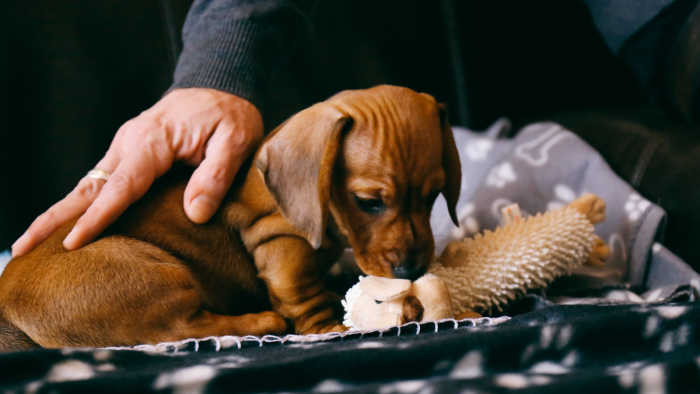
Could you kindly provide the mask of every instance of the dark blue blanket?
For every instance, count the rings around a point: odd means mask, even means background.
[[[419,392],[501,392],[513,390],[540,392],[610,392],[675,393],[696,392],[700,384],[700,303],[677,301],[659,305],[549,306],[518,315],[497,325],[472,326],[470,321],[462,321],[456,329],[449,323],[437,330],[433,324],[415,325],[404,326],[399,336],[395,329],[387,333],[358,334],[310,342],[261,342],[254,340],[227,341],[214,338],[142,351],[126,349],[68,350],[38,350],[0,356],[0,377],[4,389],[19,392],[164,392],[327,391]]]

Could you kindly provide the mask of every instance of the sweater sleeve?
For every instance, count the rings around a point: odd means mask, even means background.
[[[292,2],[281,0],[195,0],[188,13],[183,29],[183,48],[177,63],[171,88],[204,87],[225,91],[246,99],[254,104],[263,112],[265,97],[265,78],[286,62],[296,46],[303,19],[301,12]]]

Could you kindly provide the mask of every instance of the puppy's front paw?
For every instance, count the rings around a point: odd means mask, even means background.
[[[331,324],[324,326],[320,328],[319,333],[342,332],[344,332],[350,329],[349,328],[343,325],[344,324]]]
[[[344,332],[350,329],[349,328],[337,322],[331,322],[324,324],[316,325],[300,333],[305,335],[310,334],[319,334],[335,332]]]
[[[289,328],[288,322],[278,313],[274,311],[265,311],[259,313],[250,315],[249,324],[249,328],[253,335],[280,335],[286,333]]]
[[[482,315],[470,309],[468,309],[461,313],[456,316],[455,317],[456,320],[460,320],[470,318],[468,319],[480,318],[483,316]]]

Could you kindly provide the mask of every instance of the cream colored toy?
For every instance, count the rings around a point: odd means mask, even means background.
[[[374,276],[361,277],[359,282],[348,291],[342,303],[346,311],[344,325],[352,328],[364,330],[378,329],[398,325],[411,321],[430,321],[453,317],[449,292],[443,281],[435,275],[426,274],[414,282],[404,279],[393,279]]]
[[[450,243],[425,276],[412,283],[408,280],[371,277],[362,277],[360,282],[348,291],[343,302],[346,312],[344,325],[359,330],[381,329],[411,321],[426,321],[452,317],[471,317],[500,310],[506,304],[532,289],[544,287],[559,277],[570,274],[573,269],[584,264],[602,265],[610,250],[594,233],[593,225],[605,218],[605,205],[603,200],[593,194],[586,194],[563,208],[523,219],[516,205],[504,208],[504,226],[463,240]]]

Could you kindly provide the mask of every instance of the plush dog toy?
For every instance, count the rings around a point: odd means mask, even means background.
[[[604,220],[605,202],[595,195],[586,194],[565,207],[525,219],[521,218],[517,205],[504,208],[504,226],[492,232],[488,231],[474,237],[450,243],[442,254],[429,268],[429,273],[412,283],[406,280],[366,277],[349,290],[343,303],[346,312],[344,324],[355,329],[365,330],[385,328],[410,321],[428,321],[454,317],[476,317],[480,313],[499,311],[506,304],[532,289],[545,287],[557,278],[571,273],[573,269],[584,264],[601,265],[609,254],[609,249],[594,233],[593,224]]]
[[[454,316],[450,300],[450,294],[443,280],[433,274],[426,274],[414,282],[404,279],[395,279],[373,276],[361,277],[359,282],[348,291],[342,304],[346,311],[344,325],[357,329],[378,329],[397,325],[411,321],[432,321]]]

